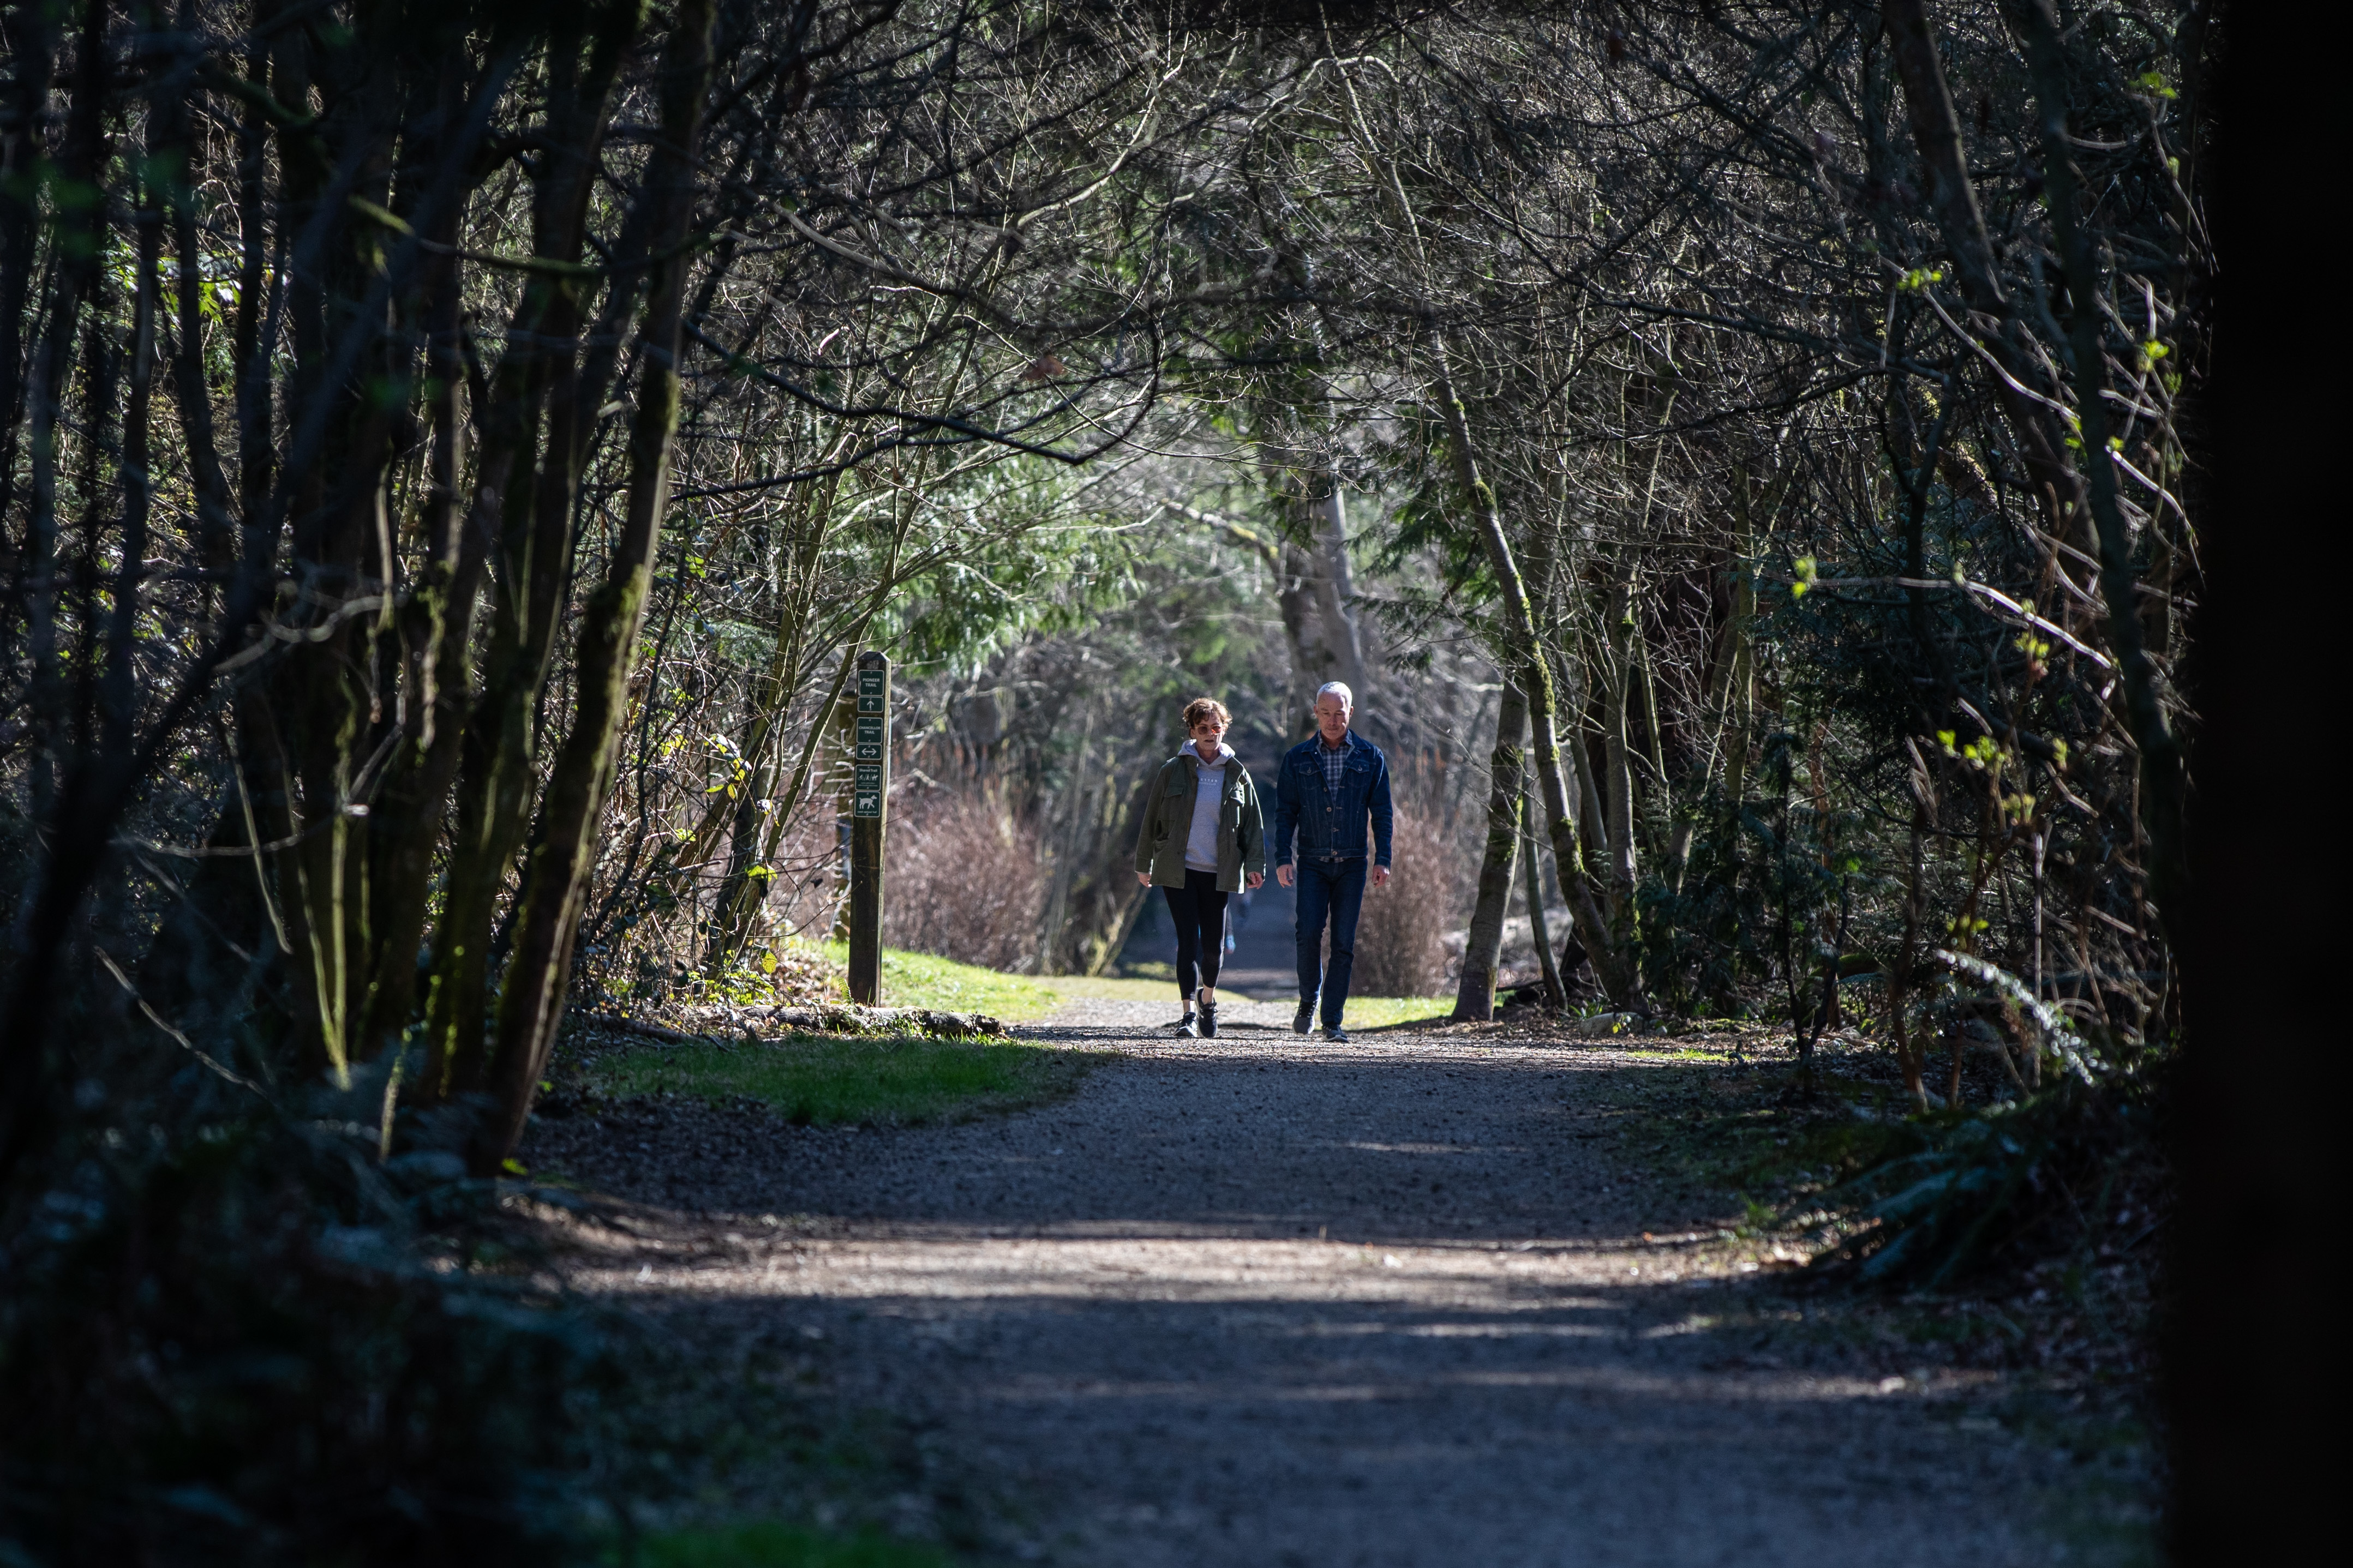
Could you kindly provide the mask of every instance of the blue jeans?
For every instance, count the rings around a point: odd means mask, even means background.
[[[1295,868],[1297,957],[1302,1004],[1312,1004],[1321,994],[1324,1027],[1339,1028],[1352,975],[1355,938],[1367,878],[1368,859],[1361,856],[1338,859],[1302,859]],[[1322,944],[1328,918],[1332,938],[1329,972],[1322,964]]]

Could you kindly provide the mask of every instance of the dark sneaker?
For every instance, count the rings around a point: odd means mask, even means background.
[[[1324,1029],[1324,1037],[1328,1043],[1349,1043],[1350,1037],[1342,1026],[1333,1026]]]
[[[1181,1037],[1199,1037],[1201,1031],[1196,1015],[1187,1013],[1175,1032]]]
[[[1314,1019],[1314,1005],[1313,1000],[1301,1004],[1294,1016],[1293,1033],[1303,1035],[1310,1033]]]
[[[1208,1038],[1218,1037],[1217,1005],[1205,1004],[1199,1008],[1199,1037]]]

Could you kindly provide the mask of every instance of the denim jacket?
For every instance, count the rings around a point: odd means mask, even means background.
[[[1360,858],[1365,853],[1366,824],[1369,816],[1377,865],[1387,867],[1391,862],[1393,812],[1388,773],[1383,752],[1351,731],[1347,737],[1348,752],[1336,800],[1329,797],[1322,757],[1322,737],[1313,736],[1286,753],[1279,765],[1276,789],[1273,858],[1277,866],[1292,862],[1294,832],[1301,859]]]

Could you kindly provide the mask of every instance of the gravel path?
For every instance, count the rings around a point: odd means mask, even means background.
[[[577,1283],[656,1310],[818,1349],[837,1395],[915,1421],[984,1469],[1017,1505],[997,1542],[1008,1556],[1071,1564],[2010,1564],[2063,1561],[2033,1531],[2036,1456],[1984,1415],[1994,1383],[1949,1373],[1898,1379],[1864,1347],[1805,1337],[1804,1304],[1757,1277],[1747,1255],[1690,1213],[1662,1213],[1602,1155],[1595,1075],[1639,1058],[1599,1046],[1513,1044],[1479,1029],[1375,1033],[1337,1047],[1288,1034],[1289,1005],[1232,1004],[1219,1041],[1170,1038],[1166,1004],[1082,1002],[1030,1031],[1051,1044],[1124,1052],[1063,1103],[962,1125],[908,1131],[793,1128],[762,1115],[697,1112],[698,1159],[663,1158],[683,1110],[535,1131],[535,1157],[647,1204],[656,1242],[608,1233],[581,1258]]]

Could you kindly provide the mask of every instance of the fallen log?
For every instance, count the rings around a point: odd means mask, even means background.
[[[817,1005],[711,1006],[694,1008],[681,1021],[692,1026],[681,1028],[623,1016],[583,1013],[575,1016],[575,1025],[609,1029],[674,1045],[795,1034],[871,1036],[896,1032],[911,1026],[934,1037],[1001,1037],[1008,1033],[1003,1022],[985,1014],[966,1014],[923,1008],[864,1007],[851,1003]]]

